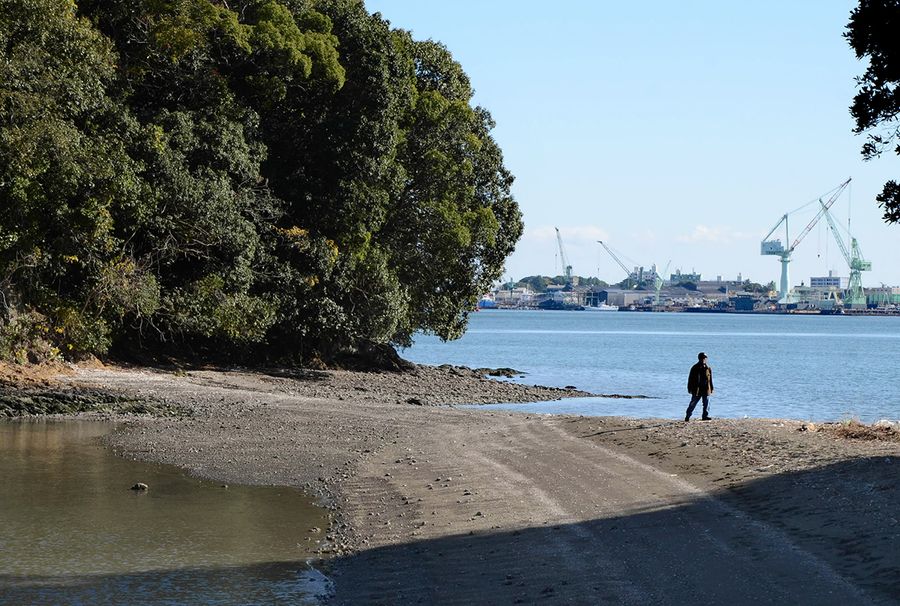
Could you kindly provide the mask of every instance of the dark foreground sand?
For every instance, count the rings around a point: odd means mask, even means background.
[[[663,604],[900,604],[900,440],[865,441],[842,438],[830,427],[811,427],[792,420],[714,420],[708,423],[618,418],[556,417],[432,406],[468,402],[525,401],[562,397],[567,392],[490,382],[464,370],[421,368],[413,374],[333,372],[275,373],[204,371],[186,373],[94,368],[61,379],[66,382],[169,401],[188,407],[189,417],[127,419],[109,443],[121,455],[179,465],[194,473],[224,481],[298,486],[320,497],[333,511],[333,523],[322,545],[324,565],[336,584],[330,604]]]

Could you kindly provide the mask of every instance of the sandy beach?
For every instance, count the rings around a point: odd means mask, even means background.
[[[458,408],[455,404],[536,401],[584,393],[502,383],[465,369],[420,367],[406,374],[339,371],[169,371],[95,366],[57,377],[63,385],[117,392],[183,407],[187,415],[167,417],[125,416],[108,443],[119,455],[177,465],[194,474],[230,483],[293,485],[319,497],[332,512],[332,526],[322,537],[322,565],[335,583],[329,604],[900,604],[897,581],[900,576],[900,438],[888,430],[876,440],[848,438],[841,424],[812,425],[799,421],[750,419],[684,423],[673,420],[552,416]]]

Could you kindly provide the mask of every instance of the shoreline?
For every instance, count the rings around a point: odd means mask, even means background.
[[[757,537],[773,531],[781,542],[806,555],[798,574],[825,576],[828,592],[889,604],[892,573],[900,569],[900,525],[892,508],[900,496],[900,442],[850,440],[799,420],[717,419],[709,423],[615,417],[571,417],[457,408],[453,404],[505,400],[525,402],[580,393],[488,380],[457,369],[422,367],[409,374],[338,371],[270,372],[203,370],[177,374],[164,371],[82,368],[58,379],[64,385],[101,389],[187,408],[187,417],[115,417],[120,427],[107,444],[121,456],[177,465],[194,475],[231,483],[292,485],[323,501],[333,520],[320,553],[336,584],[332,603],[394,603],[419,599],[441,603],[526,602],[544,597],[564,603],[586,599],[593,590],[635,604],[638,596],[663,596],[661,603],[679,603],[697,589],[685,581],[661,583],[672,553],[637,563],[626,554],[636,535],[664,542],[667,530],[635,530],[620,537],[617,530],[645,517],[683,527],[662,513],[674,509],[680,517],[740,521]],[[601,563],[589,571],[567,554],[575,547]],[[549,569],[524,572],[522,559],[556,562]],[[461,579],[468,584],[449,596],[434,588]],[[622,564],[644,568],[643,582],[620,570]],[[468,566],[491,560],[488,579]],[[621,563],[609,555],[607,539],[623,551]],[[713,533],[731,533],[729,522],[716,521]],[[461,569],[457,576],[446,571],[450,560]],[[399,570],[418,570],[425,575],[399,574]],[[848,543],[858,557],[847,557]],[[804,588],[809,599],[818,591]]]
[[[712,307],[665,307],[643,306],[631,308],[631,306],[620,306],[617,312],[628,313],[690,313],[713,314],[754,315],[828,316],[900,317],[900,309],[845,309],[840,311],[813,309],[742,310],[732,309],[720,309]],[[493,308],[480,308],[479,311],[557,311],[576,312],[583,311],[590,306],[582,305],[580,309],[576,308],[568,309],[543,309],[536,307],[512,307],[500,306]]]

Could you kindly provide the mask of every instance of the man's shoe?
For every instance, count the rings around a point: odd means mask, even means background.
[[[690,418],[690,416],[686,416],[684,420],[685,422],[689,422]]]
[[[709,421],[713,419],[709,416],[702,416],[701,419],[703,421]]]

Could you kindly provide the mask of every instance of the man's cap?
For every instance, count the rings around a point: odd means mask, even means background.
[[[705,359],[708,357],[705,353],[701,352],[699,353],[698,354],[698,359],[701,360]]]

